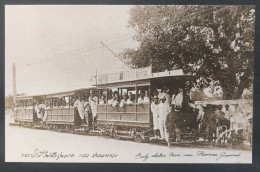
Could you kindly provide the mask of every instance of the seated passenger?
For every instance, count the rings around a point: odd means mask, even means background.
[[[108,105],[112,105],[115,99],[114,94],[112,94],[112,98],[108,100]]]
[[[147,91],[145,93],[144,99],[143,97],[144,101],[143,103],[145,104],[149,104],[150,103],[150,99],[149,99]]]
[[[136,103],[140,104],[143,104],[144,102],[144,95],[145,95],[144,91],[141,91],[141,93],[137,101],[139,101]]]
[[[104,95],[102,95],[99,101],[99,104],[105,104],[105,99]]]
[[[127,100],[127,104],[130,105],[134,104],[134,97],[132,93],[133,92],[129,92],[129,98]]]
[[[123,93],[123,98],[120,103],[120,107],[122,108],[123,107],[127,104],[127,94],[125,93]]]
[[[117,94],[115,94],[115,99],[112,104],[113,108],[114,107],[118,106],[119,102],[119,98]]]

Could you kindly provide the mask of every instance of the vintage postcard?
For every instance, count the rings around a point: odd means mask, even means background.
[[[255,10],[255,6],[195,5],[37,5],[5,5],[5,162],[66,162],[89,163],[225,163],[252,164],[253,87],[254,73]]]

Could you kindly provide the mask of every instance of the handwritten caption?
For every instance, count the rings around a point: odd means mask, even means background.
[[[241,153],[233,154],[225,152],[217,153],[208,153],[204,151],[199,151],[194,154],[190,154],[186,153],[184,154],[176,153],[172,152],[168,154],[163,153],[159,153],[151,154],[151,155],[148,153],[145,154],[141,153],[136,154],[135,159],[139,159],[143,161],[144,162],[148,160],[148,159],[152,159],[169,158],[177,158],[188,157],[192,158],[201,157],[213,157],[217,162],[220,159],[225,158],[240,157],[241,155]]]
[[[88,154],[90,153],[84,153],[76,154],[72,153],[56,152],[52,152],[44,150],[35,149],[32,153],[22,153],[21,156],[22,158],[35,159],[39,158],[48,159],[56,160],[67,159],[83,158],[86,159],[86,158],[93,159],[111,158],[111,159],[119,157],[118,156],[118,154],[110,153],[97,153],[99,152]]]
[[[115,159],[119,157],[119,155],[115,153],[97,153],[99,152],[91,153],[81,153],[77,154],[73,153],[55,152],[44,150],[35,149],[32,153],[22,153],[21,156],[22,158],[33,159],[45,159],[54,160],[59,161],[57,160],[74,159],[101,159],[99,160],[106,159]],[[198,151],[195,153],[177,153],[171,152],[167,154],[163,153],[155,153],[151,154],[147,153],[137,153],[134,158],[143,162],[145,162],[149,159],[153,159],[174,158],[196,158],[200,157],[213,158],[217,161],[221,159],[228,158],[237,158],[241,156],[241,153],[229,153],[227,152],[215,153],[203,151]]]

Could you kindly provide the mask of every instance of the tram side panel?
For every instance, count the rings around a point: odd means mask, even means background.
[[[22,125],[30,125],[35,121],[35,117],[33,109],[17,109],[15,113],[16,119],[18,122],[19,123]]]
[[[80,124],[80,120],[79,115],[77,110],[73,108],[54,108],[50,109],[47,109],[47,116],[46,123],[49,128],[55,129],[59,128],[68,129],[75,127],[73,126],[77,126]]]
[[[143,132],[148,131],[151,123],[150,112],[150,105],[148,104],[142,104],[140,105],[127,105],[121,108],[117,106],[118,107],[114,107],[110,105],[98,105],[97,108],[97,124],[98,126],[102,126],[105,130],[111,130],[111,129],[119,131],[127,131],[125,132],[134,131]]]

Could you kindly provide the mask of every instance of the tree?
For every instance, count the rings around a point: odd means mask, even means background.
[[[12,95],[8,95],[6,96],[5,97],[5,109],[11,108],[13,105],[13,96]],[[17,96],[24,96],[28,94],[25,93],[18,93]]]
[[[129,27],[134,28],[136,33],[134,39],[139,42],[139,46],[135,49],[126,49],[121,55],[126,62],[134,68],[152,66],[153,71],[157,72],[166,70],[183,69],[184,73],[196,76],[197,80],[197,86],[204,88],[213,85],[215,86],[220,85],[223,89],[224,98],[238,98],[242,93],[244,89],[250,87],[253,81],[254,27],[254,11],[253,6],[155,6],[134,6],[130,11]],[[232,97],[228,97],[228,92]]]

